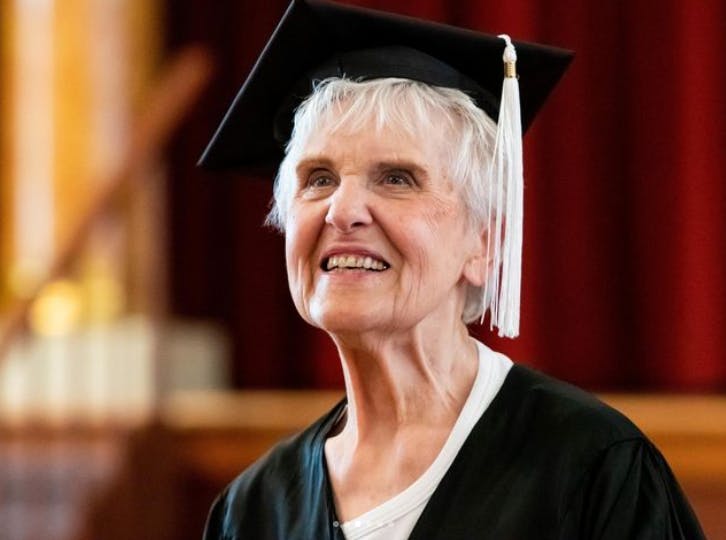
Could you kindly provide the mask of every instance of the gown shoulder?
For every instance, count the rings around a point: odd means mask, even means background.
[[[345,406],[345,401],[341,401],[330,411],[303,431],[279,443],[234,479],[216,498],[208,515],[204,536],[204,540],[216,540],[300,538],[308,537],[309,531],[316,527],[329,528],[330,499],[323,464],[323,444],[325,437]]]
[[[699,524],[660,452],[630,420],[589,393],[520,365],[514,365],[500,392],[477,424],[416,525],[411,540],[438,538],[530,538],[559,540],[572,539],[667,539],[696,540],[704,538]]]

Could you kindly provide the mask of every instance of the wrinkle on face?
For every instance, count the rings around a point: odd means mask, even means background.
[[[329,277],[319,272],[319,257],[326,245],[341,238],[340,232],[332,231],[324,219],[332,200],[304,200],[299,191],[293,199],[287,225],[287,247],[290,288],[299,311],[308,322],[327,330],[345,327],[344,317],[350,317],[351,327],[363,322],[366,311],[376,314],[365,324],[374,324],[389,332],[413,326],[437,309],[448,295],[464,295],[461,284],[466,255],[471,248],[468,213],[459,188],[448,176],[448,157],[451,153],[444,133],[418,137],[390,126],[376,127],[365,124],[363,129],[352,131],[340,125],[329,131],[325,125],[320,126],[303,146],[297,167],[298,179],[317,164],[330,169],[340,182],[354,182],[352,189],[361,196],[371,217],[371,224],[349,236],[391,254],[393,267],[378,276],[381,281],[396,277],[396,283],[389,283],[379,291],[371,290],[370,304],[366,305],[354,290],[348,295],[336,289],[337,300],[326,303],[325,294],[331,294],[331,289],[321,285]],[[396,163],[413,164],[419,171],[420,186],[410,192],[389,191],[377,184],[379,170]],[[359,302],[351,307],[346,302]]]

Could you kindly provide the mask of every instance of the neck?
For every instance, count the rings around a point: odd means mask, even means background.
[[[341,435],[355,445],[392,440],[405,429],[450,428],[456,420],[469,393],[478,369],[478,358],[476,344],[470,337],[463,323],[455,321],[448,328],[437,325],[435,329],[422,325],[406,332],[357,334],[353,337],[333,335],[342,361],[348,400],[348,414]]]

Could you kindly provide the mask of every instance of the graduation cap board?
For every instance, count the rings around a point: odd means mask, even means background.
[[[247,172],[273,172],[283,156],[284,143],[291,133],[294,108],[312,92],[314,82],[330,76],[344,76],[362,80],[386,77],[408,78],[437,86],[457,88],[471,95],[477,104],[496,120],[502,83],[502,61],[503,41],[496,36],[394,14],[319,0],[293,0],[199,161],[199,165],[212,170],[232,169]],[[539,109],[571,61],[572,52],[541,45],[515,41],[520,82],[521,122],[523,131],[527,129]]]

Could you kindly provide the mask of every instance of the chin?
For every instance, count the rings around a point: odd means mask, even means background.
[[[327,332],[332,334],[341,333],[359,333],[390,325],[390,321],[386,317],[382,317],[380,313],[373,312],[369,309],[356,308],[353,306],[342,307],[338,305],[336,306],[311,306],[309,322]]]

